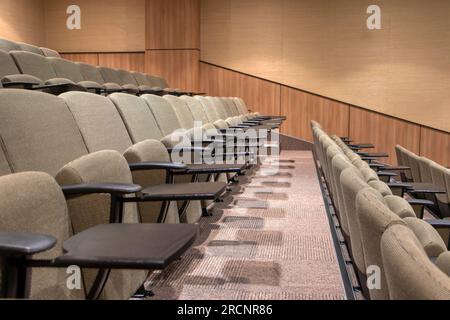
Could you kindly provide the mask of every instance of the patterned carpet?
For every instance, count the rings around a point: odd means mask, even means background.
[[[201,233],[195,246],[179,261],[173,264],[165,271],[152,273],[146,286],[155,293],[154,299],[210,300],[215,299],[236,300],[269,299],[273,300],[338,299],[345,299],[345,294],[320,188],[311,153],[306,151],[287,151],[282,154],[279,161],[263,165],[249,177],[241,177],[239,183],[225,202],[215,205],[212,218],[203,218],[200,223]],[[279,165],[278,173],[273,170]]]

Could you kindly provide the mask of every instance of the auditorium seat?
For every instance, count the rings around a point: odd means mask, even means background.
[[[38,78],[31,75],[26,75],[21,73],[11,55],[7,51],[0,50],[0,79],[4,87],[20,87],[18,88],[26,87],[30,88],[34,86],[41,85],[44,83]]]
[[[160,246],[166,246],[165,236],[171,236],[170,246],[174,249],[183,251],[195,238],[197,231],[195,226],[164,226],[129,224],[99,225],[88,228],[82,233],[73,232],[72,225],[74,220],[63,193],[69,190],[60,187],[52,177],[42,172],[25,172],[0,177],[0,239],[1,253],[0,266],[3,273],[0,291],[0,298],[26,298],[39,300],[48,299],[58,300],[75,299],[97,299],[102,296],[118,299],[127,299],[133,296],[145,280],[146,270],[156,268],[160,262],[157,255],[166,260],[177,258],[179,254],[162,255],[160,250],[156,250],[142,241],[162,241]],[[80,290],[71,290],[67,285],[67,268],[75,265],[81,268],[91,268],[84,273],[84,279],[80,279]],[[112,269],[110,276],[101,279],[98,275],[96,284],[91,283],[95,267],[99,267]],[[32,261],[40,261],[40,267],[32,268]],[[129,190],[138,190],[138,186],[128,185]],[[136,269],[136,271],[119,271],[123,268]],[[136,249],[136,242],[141,242],[142,248]],[[101,211],[90,208],[89,214]],[[158,228],[165,233],[157,235]],[[77,188],[89,188],[87,184]],[[23,277],[22,271],[29,266]],[[172,246],[179,241],[176,249]],[[71,186],[72,192],[76,188]]]
[[[19,42],[18,45],[20,46],[20,50],[44,56],[44,55],[41,49],[38,47],[30,44]]]
[[[176,174],[189,176],[186,182],[194,182],[191,177],[196,174],[189,171],[183,166],[172,164],[169,153],[161,142],[154,140],[146,140],[134,145],[129,135],[125,125],[118,111],[112,101],[105,97],[88,93],[69,92],[60,96],[67,104],[83,137],[89,152],[95,152],[101,150],[114,150],[124,154],[125,158],[129,160],[131,166],[133,161],[139,160],[136,165],[142,164],[140,169],[134,171],[134,175],[144,187],[163,184],[166,178]],[[179,208],[181,219],[188,222],[195,222],[201,217],[201,209],[196,200],[216,200],[224,193],[226,185],[222,183],[193,183],[195,184],[173,185],[171,201],[193,201]],[[159,211],[150,211],[147,206],[145,210],[141,210],[144,221],[151,222],[179,222],[179,215],[172,215],[162,218],[163,213]],[[152,162],[161,164],[156,173],[150,172]],[[162,164],[166,164],[167,170],[166,174],[162,176],[160,170],[165,168]],[[196,196],[188,197],[195,189]],[[144,169],[144,164],[148,164],[148,170]],[[170,202],[162,206],[170,206]]]
[[[45,172],[55,177],[60,185],[65,187],[74,185],[106,183],[108,186],[120,184],[132,184],[132,177],[129,165],[124,157],[116,151],[102,151],[89,154],[79,129],[69,109],[62,99],[49,94],[31,91],[12,89],[2,89],[0,93],[0,126],[2,130],[2,149],[9,157],[1,157],[0,169],[6,174],[12,172],[39,171]],[[91,194],[99,192],[94,190],[80,191],[68,198],[69,213],[73,230],[76,234],[91,227],[111,222],[110,218],[123,216],[123,222],[139,222],[140,218],[135,204],[126,205],[122,213],[114,212],[117,208],[111,204],[111,197],[108,191],[99,188],[101,194]],[[108,284],[105,288],[104,298],[111,299],[125,298],[129,296],[129,290],[136,290],[142,283],[145,278],[145,273],[134,271],[113,271],[110,276]],[[85,271],[85,279],[89,288],[96,273],[95,271]],[[156,193],[148,193],[145,198],[151,199],[153,195],[157,197]],[[87,193],[91,195],[80,196]]]
[[[97,93],[101,93],[104,88],[102,85],[96,82],[84,80],[83,76],[80,69],[79,65],[73,62],[60,58],[53,57],[47,58],[52,65],[57,77],[59,78],[68,79],[73,82],[85,88],[90,91],[93,91]]]
[[[410,229],[403,225],[394,224],[389,227],[382,236],[381,245],[381,250],[383,266],[386,276],[386,280],[389,291],[389,298],[393,300],[450,300],[450,256],[449,252],[443,253],[434,263],[429,259],[417,238]]]
[[[104,88],[104,92],[107,93],[121,92],[125,92],[126,90],[122,88],[119,84],[110,82],[106,82],[103,78],[102,74],[99,69],[95,66],[89,64],[83,63],[76,63],[79,65],[81,73],[82,74],[85,81],[89,81],[101,84]]]
[[[25,74],[33,76],[41,80],[44,86],[39,86],[40,89],[56,95],[66,91],[85,91],[85,88],[66,78],[59,78],[55,71],[51,62],[49,59],[41,55],[24,51],[11,51],[10,54],[13,58],[21,74]]]

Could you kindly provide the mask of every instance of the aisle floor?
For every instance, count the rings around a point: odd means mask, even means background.
[[[325,207],[311,152],[307,151],[287,151],[282,153],[279,161],[261,166],[250,178],[242,177],[240,183],[226,202],[215,205],[212,217],[202,219],[200,223],[201,232],[195,246],[185,254],[183,258],[173,264],[163,272],[155,272],[150,276],[147,285],[155,294],[154,299],[208,300],[213,299],[238,300],[269,299],[274,300],[345,299],[345,293]],[[278,173],[274,175],[276,167],[279,167]]]

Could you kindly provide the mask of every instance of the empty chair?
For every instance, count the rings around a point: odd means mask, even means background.
[[[103,88],[102,84],[92,81],[86,81],[81,73],[80,66],[77,64],[65,59],[50,57],[52,58],[47,58],[51,63],[56,74],[58,78],[62,78],[71,80],[72,82],[76,83],[89,90],[94,90],[100,92]]]
[[[31,75],[42,80],[46,86],[41,89],[48,89],[50,93],[57,94],[67,91],[74,90],[79,90],[83,91],[87,89],[66,78],[59,78],[55,71],[51,62],[49,59],[41,55],[29,52],[21,51],[11,51],[10,53],[17,65],[21,73]]]
[[[138,83],[131,73],[125,70],[118,69],[117,71],[119,78],[119,83],[123,88],[131,90],[134,92],[147,91],[152,89],[150,87],[144,86],[139,85]]]
[[[4,87],[25,87],[23,86],[30,87],[43,84],[42,80],[38,78],[31,75],[26,75],[21,73],[11,55],[5,51],[0,50],[0,79]]]
[[[391,225],[384,233],[381,240],[381,252],[384,271],[389,292],[389,298],[393,300],[450,300],[450,256],[448,251],[444,253],[433,263],[429,258],[417,238],[411,230],[405,226],[401,225]]]

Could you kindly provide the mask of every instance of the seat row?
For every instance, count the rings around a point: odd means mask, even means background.
[[[336,213],[338,228],[342,234],[342,244],[346,244],[350,256],[347,262],[352,263],[356,271],[360,286],[355,290],[361,290],[366,298],[375,299],[450,299],[450,253],[448,253],[450,224],[440,220],[426,221],[420,219],[421,211],[413,208],[419,204],[423,206],[429,202],[420,200],[402,197],[403,192],[394,195],[393,191],[407,186],[401,183],[384,182],[379,178],[392,176],[387,172],[373,170],[370,164],[372,160],[360,156],[350,146],[337,136],[329,136],[317,122],[312,122],[315,152]]]
[[[179,225],[180,222],[196,223],[212,203],[226,197],[236,175],[251,174],[251,169],[264,154],[263,150],[271,141],[269,132],[278,126],[281,120],[249,113],[241,99],[231,98],[158,96],[149,94],[138,96],[120,92],[104,96],[86,92],[71,91],[57,96],[35,91],[3,88],[0,92],[0,133],[2,142],[0,151],[0,188],[4,193],[1,203],[0,236],[0,253],[2,257],[2,273],[9,289],[2,295],[10,297],[51,298],[88,298],[127,299],[143,286],[149,269],[161,269],[182,255],[194,241],[197,229],[190,225]],[[69,264],[82,267],[83,291],[74,291],[66,288],[66,269]],[[24,276],[31,267],[31,275],[26,282],[20,281]],[[64,193],[68,205],[63,200]]]
[[[16,43],[0,38],[0,79],[3,87],[17,87],[29,89],[42,90],[56,95],[66,91],[90,91],[98,93],[127,92],[135,94],[149,93],[160,94],[172,94],[176,95],[189,94],[176,89],[170,89],[166,79],[137,72],[132,72],[104,67],[98,67],[83,63],[75,63],[62,58],[56,51],[21,43]]]
[[[400,165],[409,167],[411,169],[405,171],[401,177],[404,182],[413,183],[413,185],[419,186],[423,189],[438,189],[436,192],[423,194],[424,197],[434,202],[434,205],[429,208],[435,215],[441,218],[450,218],[450,169],[443,166],[425,157],[422,157],[397,144],[396,149],[397,158]]]

